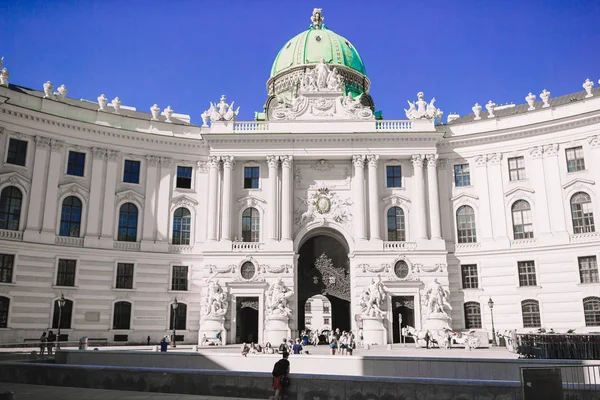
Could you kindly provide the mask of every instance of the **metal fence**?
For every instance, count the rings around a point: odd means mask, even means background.
[[[561,375],[564,389],[570,391],[583,392],[587,391],[594,392],[600,399],[600,365],[585,365],[581,366],[561,366]]]
[[[517,352],[521,357],[526,358],[555,359],[573,359],[600,360],[600,334],[517,334]]]
[[[596,400],[600,399],[600,365],[587,365],[571,366],[558,365],[550,367],[521,367],[521,379],[523,400],[536,400],[540,399],[549,400]]]

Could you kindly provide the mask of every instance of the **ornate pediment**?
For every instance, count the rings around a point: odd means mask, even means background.
[[[144,204],[144,196],[130,189],[128,189],[116,193],[115,196],[117,204],[118,203],[124,200],[135,201],[139,203],[140,205]]]
[[[404,206],[408,207],[409,206],[411,202],[409,198],[408,197],[397,194],[392,194],[392,195],[382,198],[383,203],[387,206],[387,205],[400,206]]]
[[[87,201],[89,194],[89,190],[76,182],[69,183],[63,184],[58,186],[60,196],[68,194],[80,195],[83,199]]]
[[[532,194],[536,192],[532,189],[523,187],[516,187],[504,193],[505,197],[508,197],[516,193],[523,192]]]
[[[302,226],[308,223],[315,221],[319,222],[332,221],[343,224],[350,224],[352,219],[352,208],[351,210],[352,201],[348,198],[343,198],[325,186],[323,182],[319,182],[318,186],[315,191],[308,191],[306,199],[300,198],[301,204],[295,211],[295,222],[298,226]]]
[[[255,196],[250,195],[244,197],[237,200],[238,204],[238,208],[242,208],[253,207],[258,208],[264,211],[265,210],[266,202],[265,200]]]
[[[451,198],[451,202],[464,201],[468,199],[469,199],[473,201],[478,201],[479,199],[479,197],[475,195],[468,193],[461,193]]]
[[[184,195],[180,195],[172,199],[171,206],[171,212],[180,207],[184,207],[190,209],[195,209],[198,204],[198,201],[188,196]]]
[[[570,181],[562,186],[563,189],[566,190],[573,186],[577,185],[581,187],[591,186],[595,185],[595,182],[591,180],[579,178],[577,178]]]
[[[22,190],[24,194],[28,193],[30,185],[30,180],[20,174],[16,172],[8,172],[10,173],[0,174],[0,183],[4,184],[6,182],[11,185],[15,185]]]

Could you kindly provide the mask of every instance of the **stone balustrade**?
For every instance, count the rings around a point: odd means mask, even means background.
[[[0,238],[3,239],[12,240],[16,240],[21,241],[23,238],[23,233],[19,231],[9,230],[0,229]]]
[[[456,252],[465,251],[472,251],[480,249],[481,245],[480,243],[461,243],[455,245],[455,250]]]
[[[383,250],[386,251],[395,251],[402,250],[407,251],[416,250],[417,246],[417,242],[411,242],[391,241],[385,241],[387,242],[383,242]]]
[[[232,250],[237,251],[258,251],[262,249],[264,244],[265,243],[255,242],[233,242],[232,245]]]
[[[195,246],[191,245],[169,245],[168,251],[171,253],[177,253],[181,254],[188,253],[192,253]]]
[[[269,130],[269,123],[267,122],[243,121],[239,122],[235,122],[233,128],[234,132],[261,132]]]
[[[76,237],[56,236],[55,240],[55,244],[59,245],[68,246],[79,247],[83,247],[84,243],[84,239],[82,238]]]
[[[523,239],[511,240],[510,243],[510,247],[513,248],[518,248],[531,247],[536,245],[537,241],[537,239],[533,238],[529,238],[527,239]]]
[[[376,121],[375,126],[377,132],[386,131],[407,131],[412,130],[412,122],[407,120],[383,120],[381,121]]]
[[[591,242],[600,240],[600,232],[586,232],[588,233],[574,234],[570,235],[570,242],[573,243],[578,243]]]
[[[113,245],[113,248],[118,250],[139,251],[141,246],[141,244],[137,242],[133,242],[115,241]]]

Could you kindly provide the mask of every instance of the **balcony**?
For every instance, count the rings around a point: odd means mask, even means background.
[[[13,240],[18,241],[22,241],[23,237],[23,232],[11,230],[7,230],[1,229],[0,232],[0,239]]]
[[[55,244],[65,246],[79,247],[83,247],[84,241],[84,240],[85,239],[78,237],[56,236],[55,240]]]
[[[412,130],[413,126],[412,121],[406,120],[384,120],[380,121],[376,121],[375,126],[377,132],[389,132],[408,131]]]
[[[587,233],[574,234],[570,235],[570,242],[573,243],[581,243],[592,242],[600,240],[600,232],[585,232]]]
[[[135,251],[139,251],[141,246],[141,243],[135,242],[115,241],[113,245],[113,248],[118,250]]]
[[[264,247],[264,243],[256,242],[241,242],[237,241],[232,243],[232,250],[235,251],[259,251]]]
[[[416,250],[417,246],[417,242],[413,242],[391,241],[385,241],[387,242],[383,242],[383,250],[386,251],[398,251],[402,250],[405,251],[409,251]]]

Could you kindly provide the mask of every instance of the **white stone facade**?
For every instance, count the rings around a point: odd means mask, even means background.
[[[291,292],[284,305],[292,314],[279,320],[292,336],[304,328],[298,324],[298,254],[303,242],[318,234],[331,235],[346,243],[350,264],[352,329],[357,329],[361,292],[379,275],[387,296],[381,302],[383,342],[393,341],[392,296],[414,299],[414,326],[422,329],[427,312],[423,297],[426,286],[436,279],[449,293],[447,313],[455,330],[467,327],[465,303],[472,312],[479,304],[480,329],[491,331],[490,296],[494,301],[495,330],[535,328],[527,301],[537,301],[540,327],[593,332],[594,310],[585,318],[584,299],[600,298],[597,261],[600,256],[600,234],[592,219],[600,215],[600,92],[576,92],[578,101],[538,106],[508,116],[492,104],[481,118],[481,106],[473,108],[475,118],[452,116],[449,123],[435,126],[432,118],[414,118],[404,121],[345,118],[238,122],[224,107],[221,119],[215,105],[202,126],[190,125],[185,116],[157,110],[144,114],[99,97],[100,110],[83,101],[0,85],[0,191],[3,196],[0,246],[3,262],[0,299],[6,307],[0,314],[0,339],[4,343],[33,339],[53,325],[54,302],[62,296],[73,303],[66,332],[70,339],[87,336],[133,342],[155,341],[170,331],[171,306],[176,297],[185,326],[177,330],[186,342],[197,342],[205,319],[208,282],[219,282],[228,301],[222,324],[228,342],[236,341],[238,303],[257,298],[259,342],[263,342],[271,320],[265,314],[268,289],[279,279]],[[406,220],[403,241],[388,238],[388,210],[399,206]],[[475,232],[459,243],[457,220],[458,211],[473,210]],[[519,211],[525,222],[515,233],[513,205],[523,199],[531,210]],[[401,167],[395,187],[388,187],[387,166]],[[66,211],[82,214],[79,223],[64,212],[67,198],[77,203]],[[253,225],[253,232],[243,233],[243,218]],[[581,206],[570,205],[576,194],[583,194]],[[581,207],[581,218],[573,222],[574,207]],[[129,302],[130,313],[115,309]],[[407,268],[396,276],[395,265]]]

